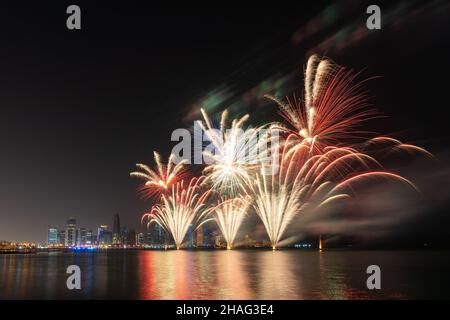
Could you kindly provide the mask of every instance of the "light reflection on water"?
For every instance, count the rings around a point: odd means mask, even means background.
[[[268,251],[256,250],[208,251],[182,251],[122,251],[63,253],[44,253],[25,255],[0,255],[0,299],[200,299],[370,299],[449,298],[450,294],[441,289],[442,283],[450,283],[448,272],[450,261],[448,252],[390,251],[326,251],[322,252],[294,250]],[[366,267],[372,264],[380,265],[382,272],[382,291],[371,291],[366,288]],[[66,287],[66,267],[73,264],[79,265],[82,272],[82,289],[70,291]]]

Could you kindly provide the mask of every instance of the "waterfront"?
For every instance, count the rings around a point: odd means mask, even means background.
[[[0,254],[0,299],[386,299],[411,299],[450,298],[448,291],[443,285],[450,282],[448,271],[450,264],[449,252],[439,251],[333,251],[283,250],[274,252],[267,250],[164,251],[121,250],[113,251],[71,253],[56,252],[32,254]],[[382,290],[369,291],[366,287],[366,267],[372,264],[379,264],[382,272]],[[81,290],[70,291],[66,287],[66,267],[72,263],[81,267]]]

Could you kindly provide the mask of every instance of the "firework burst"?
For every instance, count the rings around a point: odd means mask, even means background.
[[[248,115],[233,120],[227,128],[228,114],[226,110],[221,114],[220,124],[216,130],[205,111],[201,109],[203,120],[198,123],[211,144],[202,150],[207,166],[202,177],[179,182],[184,174],[183,161],[174,167],[170,156],[167,167],[161,164],[159,154],[155,153],[156,171],[140,163],[136,166],[143,171],[130,174],[145,181],[144,189],[148,195],[161,195],[160,200],[142,219],[157,223],[173,236],[177,249],[181,247],[189,227],[196,227],[210,220],[212,213],[230,249],[249,207],[253,207],[263,224],[273,249],[280,246],[289,226],[293,225],[297,216],[330,209],[334,205],[352,197],[360,187],[382,181],[400,183],[417,191],[416,186],[404,177],[385,170],[378,160],[394,152],[420,153],[432,157],[425,149],[388,137],[377,137],[367,140],[368,133],[360,128],[362,122],[378,116],[377,112],[369,108],[367,95],[363,90],[363,82],[355,81],[358,74],[313,55],[308,61],[305,71],[305,87],[302,99],[288,98],[283,102],[267,96],[278,104],[280,113],[288,125],[278,124],[244,130]],[[220,194],[218,202],[213,206],[206,205],[215,190]],[[278,130],[282,130],[283,141],[279,141]],[[260,135],[264,128],[269,128],[268,134]],[[211,188],[202,190],[206,181]]]
[[[389,137],[383,136],[379,136],[371,139],[367,141],[362,145],[362,149],[368,152],[377,153],[381,155],[382,157],[386,157],[394,153],[405,152],[409,154],[419,154],[423,155],[428,158],[435,158],[430,152],[425,149],[415,145],[404,143],[396,139]]]
[[[320,59],[316,54],[309,58],[305,72],[305,86],[303,99],[287,98],[285,103],[270,95],[265,96],[279,105],[279,112],[290,126],[274,125],[287,133],[296,137],[300,142],[309,144],[314,152],[318,151],[326,145],[334,145],[356,138],[361,138],[366,132],[359,129],[361,122],[374,118],[379,114],[375,110],[369,109],[368,97],[362,88],[365,81],[357,82],[356,78],[358,74],[334,64],[329,59]]]
[[[251,197],[247,195],[248,196],[238,196],[234,198],[226,199],[220,199],[217,205],[214,210],[215,219],[227,243],[227,248],[232,250],[234,243],[235,239],[238,231],[246,215],[248,207],[250,203]]]
[[[311,214],[318,210],[324,209],[331,204],[351,197],[354,192],[352,186],[357,182],[362,183],[371,181],[375,179],[395,181],[416,188],[410,181],[398,175],[383,171],[380,164],[372,157],[349,147],[326,147],[318,154],[312,155],[307,144],[296,145],[291,136],[281,148],[280,162],[272,164],[273,174],[269,175],[258,173],[253,181],[247,182],[254,199],[253,204],[254,208],[264,225],[273,249],[277,248],[288,226],[298,214]]]
[[[228,194],[234,196],[241,190],[242,182],[250,178],[250,171],[256,168],[259,162],[259,147],[261,139],[259,137],[260,128],[243,130],[243,126],[250,116],[246,115],[240,118],[232,120],[230,129],[226,127],[228,118],[228,114],[227,110],[222,112],[220,124],[220,129],[215,129],[212,125],[211,120],[203,109],[201,109],[204,120],[198,122],[209,141],[211,141],[211,145],[203,150],[203,154],[208,165],[203,171],[207,177],[208,181],[212,181],[213,188],[223,194]]]
[[[280,146],[281,154],[279,161],[272,162],[272,174],[268,176],[261,174],[256,175],[256,182],[248,182],[255,199],[254,206],[266,229],[273,248],[277,246],[290,222],[299,214],[310,213],[320,209],[336,201],[348,198],[355,193],[354,186],[358,183],[386,180],[399,182],[418,190],[410,181],[399,175],[385,171],[377,160],[366,151],[377,145],[384,145],[383,154],[393,151],[404,150],[411,152],[420,152],[432,156],[426,150],[388,137],[376,137],[358,146],[345,145],[356,138],[362,138],[363,131],[358,129],[362,122],[377,116],[376,112],[368,108],[367,96],[362,90],[362,82],[355,82],[356,74],[333,64],[328,59],[321,59],[314,54],[308,61],[305,73],[305,82],[304,99],[300,100],[287,98],[287,103],[282,102],[271,96],[267,96],[278,104],[280,113],[290,126],[272,125],[272,129],[279,129],[287,133],[286,141]]]
[[[147,218],[148,225],[154,222],[158,224],[165,230],[172,235],[177,249],[180,248],[190,227],[195,228],[208,221],[207,217],[211,211],[211,208],[207,206],[207,201],[211,194],[212,190],[210,189],[203,191],[201,186],[204,179],[203,177],[198,178],[194,177],[186,184],[182,181],[172,185],[170,193],[161,195],[161,203],[153,206],[150,212],[142,216],[142,222]]]
[[[175,155],[171,154],[166,165],[162,163],[160,154],[155,151],[154,154],[154,161],[156,165],[155,171],[145,164],[136,164],[136,167],[142,171],[131,172],[130,176],[144,180],[144,184],[140,187],[139,191],[143,194],[144,198],[160,197],[163,194],[169,192],[172,186],[186,176],[186,173],[184,169],[185,160],[183,160],[177,164],[172,163]]]

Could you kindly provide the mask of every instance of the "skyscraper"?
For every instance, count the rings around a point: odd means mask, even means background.
[[[106,228],[109,226],[105,225],[100,225],[97,229],[97,243],[101,243],[99,242],[102,240],[103,232],[108,229]]]
[[[48,245],[54,245],[58,244],[58,229],[55,227],[49,226],[48,229],[47,241]]]
[[[145,237],[144,233],[141,232],[141,233],[136,234],[136,243],[139,247],[140,246],[145,244]]]
[[[115,245],[120,245],[122,242],[121,231],[120,224],[120,220],[119,215],[118,213],[114,215],[113,231],[112,244]]]
[[[107,225],[102,225],[98,228],[97,239],[98,245],[110,245],[112,242],[112,232],[109,230]]]
[[[93,245],[95,241],[93,238],[93,234],[92,230],[87,230],[86,233],[86,245]]]
[[[76,244],[77,239],[76,238],[77,236],[76,219],[77,218],[71,217],[67,220],[66,226],[65,237],[65,246],[75,246]]]
[[[61,229],[63,230],[58,230],[58,245],[65,245],[65,229]]]
[[[87,233],[86,228],[79,227],[81,228],[78,229],[77,244],[78,245],[82,245],[82,246],[87,244]]]
[[[144,233],[144,244],[149,245],[153,245],[154,243],[153,234],[154,233],[147,230]]]
[[[130,246],[135,246],[136,244],[136,233],[134,229],[129,229],[127,235],[127,237],[125,243]]]
[[[166,244],[166,242],[165,233],[163,229],[159,224],[155,223],[153,225],[153,231],[151,232],[150,233],[152,241],[152,245],[155,246],[161,246]]]

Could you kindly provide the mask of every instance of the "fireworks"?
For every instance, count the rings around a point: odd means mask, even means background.
[[[323,208],[331,203],[348,198],[353,191],[351,185],[357,182],[364,182],[382,178],[401,182],[416,188],[410,181],[398,175],[384,171],[378,161],[370,155],[359,150],[357,146],[343,146],[350,140],[358,137],[363,132],[356,129],[362,122],[376,115],[375,111],[365,109],[368,105],[366,96],[361,90],[361,83],[354,84],[356,75],[344,68],[335,66],[328,60],[322,60],[314,55],[308,61],[305,76],[305,91],[304,102],[287,98],[287,103],[282,102],[273,97],[267,96],[277,103],[280,109],[280,113],[292,128],[287,128],[281,125],[271,126],[287,132],[287,137],[282,149],[279,163],[273,162],[273,173],[269,176],[258,174],[255,182],[248,183],[255,198],[254,208],[264,225],[273,248],[275,249],[289,225],[296,215],[310,213]],[[368,144],[388,141],[397,148],[429,153],[421,148],[384,137],[371,139]]]
[[[158,224],[172,235],[177,249],[180,248],[190,227],[195,228],[207,221],[206,218],[212,209],[207,206],[206,202],[211,193],[211,189],[202,192],[201,184],[204,178],[199,178],[193,177],[187,185],[183,181],[179,182],[172,186],[170,195],[162,194],[161,203],[154,206],[151,211],[143,216],[142,220],[148,219],[148,224],[154,222]]]
[[[375,117],[377,112],[368,108],[368,97],[362,89],[364,82],[356,82],[357,74],[343,67],[337,66],[327,59],[322,60],[316,55],[312,55],[308,61],[305,73],[305,82],[304,99],[288,98],[286,102],[280,101],[273,96],[265,95],[279,105],[281,115],[291,127],[289,128],[282,125],[275,126],[294,136],[301,142],[310,144],[312,151],[318,151],[326,145],[340,144],[354,138],[360,138],[365,132],[358,129],[362,122]]]
[[[314,186],[312,181],[313,177],[317,177],[315,161],[318,161],[318,156],[311,158],[309,155],[309,148],[305,145],[291,150],[287,142],[282,151],[280,162],[271,164],[274,169],[272,175],[260,173],[256,175],[256,182],[248,181],[250,192],[254,198],[253,206],[257,214],[260,218],[266,230],[273,249],[276,248],[288,226],[295,216],[303,212],[307,209],[310,210],[312,199],[314,194],[313,187],[317,190],[323,189],[327,186],[327,182],[320,183]],[[347,195],[335,195],[335,199]]]
[[[228,199],[220,199],[218,205],[214,209],[215,219],[227,243],[227,248],[230,249],[232,248],[238,231],[245,217],[250,201],[251,200],[249,196],[237,196],[239,197]]]
[[[416,153],[424,155],[429,158],[433,158],[434,157],[431,153],[424,149],[415,145],[402,143],[402,142],[396,139],[390,137],[380,136],[371,139],[367,141],[363,147],[368,150],[373,149],[378,149],[380,153],[384,153],[384,155],[388,155],[394,152],[406,151],[406,152],[411,154]]]
[[[350,198],[352,190],[351,185],[357,182],[368,182],[374,179],[387,179],[407,184],[417,190],[415,186],[408,180],[398,175],[383,171],[380,164],[372,157],[349,147],[327,147],[319,154],[311,155],[308,145],[302,144],[293,148],[292,139],[285,142],[282,150],[279,164],[272,164],[276,168],[273,175],[257,174],[255,183],[249,182],[254,201],[253,206],[264,225],[273,249],[277,248],[287,228],[295,217],[300,214],[311,214],[318,210],[324,209],[331,204]]]
[[[154,151],[154,159],[156,166],[156,170],[151,169],[150,167],[144,164],[136,164],[137,168],[142,170],[142,172],[131,172],[130,176],[139,178],[145,181],[140,190],[144,195],[146,197],[150,198],[154,196],[159,196],[170,191],[171,186],[175,184],[176,182],[181,180],[184,175],[183,165],[187,160],[183,160],[177,164],[173,165],[173,154],[170,155],[167,165],[162,164],[160,154]]]
[[[198,121],[207,138],[211,141],[211,146],[206,148],[203,152],[206,162],[211,164],[204,169],[204,172],[212,183],[213,188],[223,193],[229,194],[235,196],[241,189],[242,181],[249,179],[250,170],[254,169],[259,161],[258,145],[259,129],[250,129],[244,130],[242,127],[249,117],[245,115],[239,119],[234,119],[231,124],[230,128],[226,129],[228,113],[226,110],[221,113],[220,129],[214,129],[210,119],[204,110],[201,110],[205,123]]]
[[[202,150],[207,165],[203,172],[205,176],[193,178],[188,182],[180,181],[185,174],[182,162],[173,167],[171,154],[167,166],[162,165],[159,154],[155,152],[156,171],[140,163],[136,166],[144,172],[133,172],[131,175],[145,180],[144,190],[150,195],[161,195],[160,201],[142,218],[160,225],[173,236],[176,247],[180,248],[190,227],[195,228],[210,220],[213,215],[227,243],[227,247],[231,249],[249,208],[253,207],[264,226],[273,249],[279,247],[289,227],[296,227],[296,216],[312,214],[330,209],[355,195],[356,186],[387,180],[403,184],[417,191],[415,184],[400,175],[386,171],[378,160],[394,152],[420,153],[432,158],[428,151],[412,144],[406,144],[393,138],[380,136],[367,140],[367,133],[360,128],[363,122],[377,116],[377,112],[369,108],[367,96],[362,89],[363,82],[356,82],[356,74],[327,60],[314,55],[308,61],[305,72],[305,85],[303,99],[286,98],[286,102],[267,96],[278,104],[280,113],[290,127],[279,124],[257,128],[244,130],[248,115],[233,120],[227,128],[228,114],[226,110],[222,112],[219,128],[215,129],[208,115],[201,109],[204,121],[197,121],[211,144]],[[217,192],[219,196],[216,204],[210,206],[212,192]],[[276,129],[283,132],[284,140],[279,143]],[[211,188],[204,190],[207,181]],[[271,149],[261,153],[264,147]],[[272,157],[268,163],[267,157]]]

